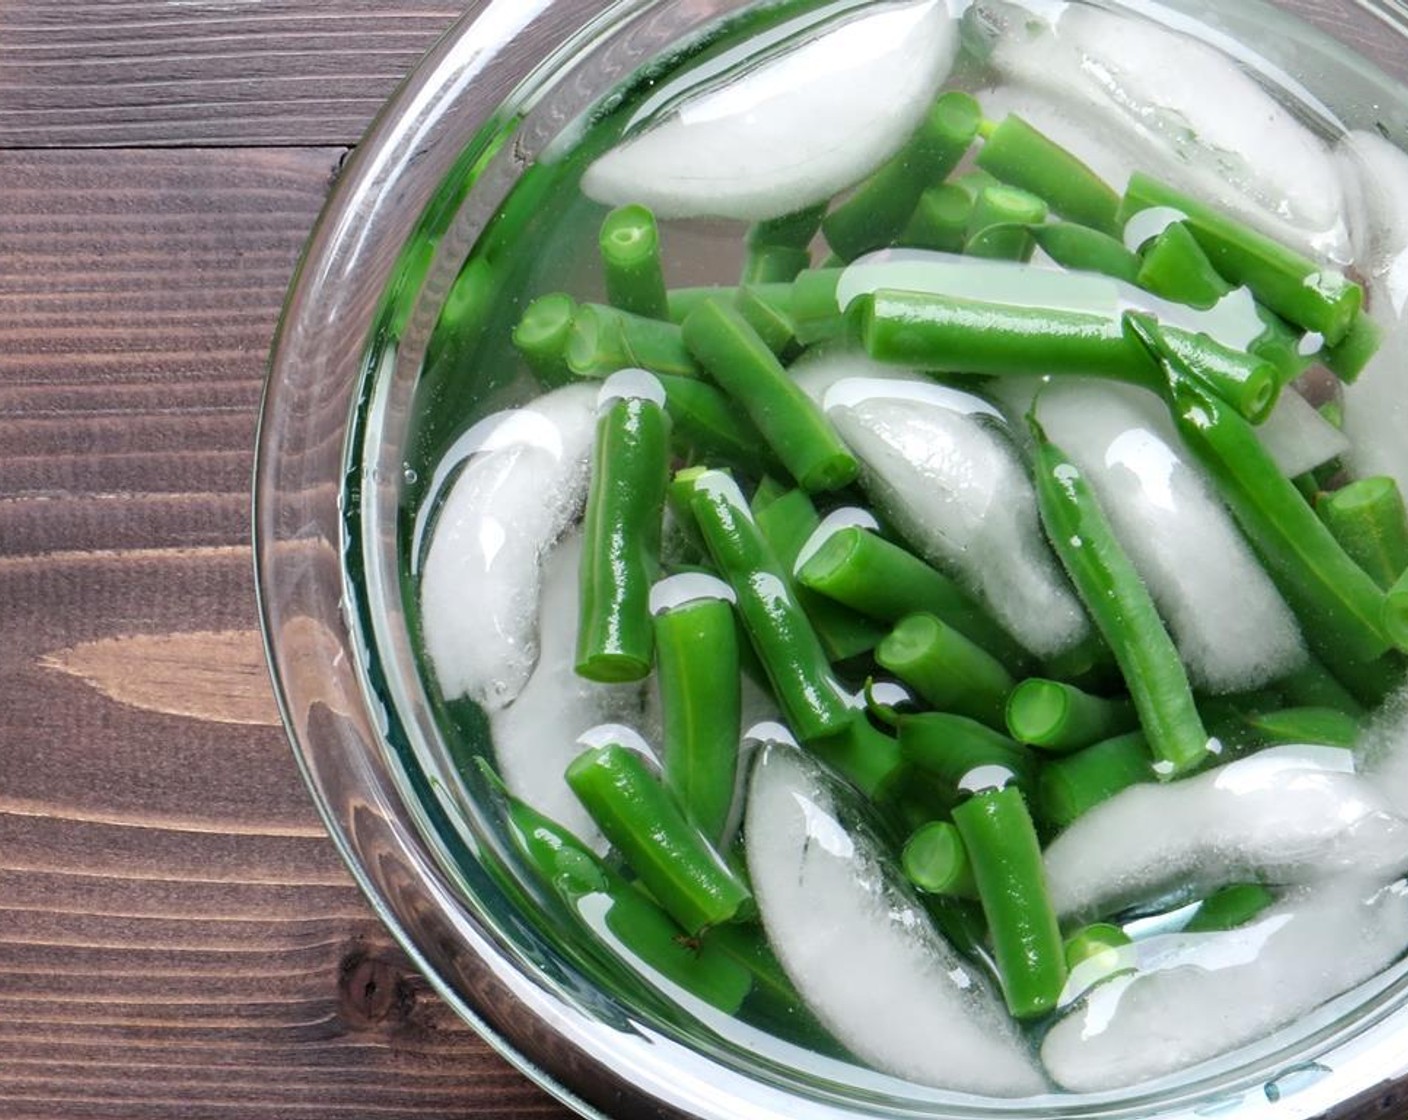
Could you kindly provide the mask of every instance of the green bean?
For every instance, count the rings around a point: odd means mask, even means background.
[[[1300,707],[1264,712],[1250,712],[1242,718],[1263,745],[1284,744],[1313,744],[1345,748],[1352,748],[1358,740],[1360,732],[1360,720],[1335,708]]]
[[[902,246],[954,253],[960,253],[967,238],[968,223],[973,209],[974,199],[966,190],[954,184],[941,184],[923,192],[907,224],[895,241]]]
[[[1331,708],[1345,713],[1356,718],[1361,718],[1366,714],[1364,706],[1316,659],[1308,658],[1303,666],[1275,682],[1275,687],[1291,703],[1296,706]]]
[[[745,286],[739,289],[734,298],[733,305],[742,317],[757,333],[769,350],[781,359],[789,359],[797,348],[795,324],[788,315],[750,287]]]
[[[1004,708],[1015,681],[1001,663],[954,628],[929,613],[915,613],[902,619],[875,649],[875,661],[913,687],[936,708],[976,719],[998,729],[1004,726]]]
[[[863,711],[854,711],[845,727],[835,734],[814,740],[808,744],[812,752],[849,781],[868,797],[874,799],[892,782],[902,763],[899,743],[896,738],[873,726]]]
[[[836,338],[844,333],[845,323],[837,296],[842,269],[833,267],[824,267],[801,272],[792,285],[791,296],[788,309],[794,322],[798,341],[806,346]]]
[[[1383,592],[1348,556],[1291,483],[1283,477],[1253,429],[1163,348],[1157,326],[1144,318],[1126,314],[1129,331],[1160,361],[1169,384],[1174,419],[1184,444],[1210,476],[1300,622],[1310,647],[1352,691],[1355,686],[1344,674],[1359,676],[1390,648],[1382,627]]]
[[[999,375],[1049,375],[1078,374],[1112,378],[1154,389],[1163,388],[1154,363],[1122,335],[1119,318],[1097,313],[1053,310],[922,293],[881,289],[852,301],[846,316],[868,353],[879,361],[928,371]],[[1163,334],[1183,359],[1243,414],[1257,423],[1268,415],[1279,394],[1281,380],[1277,367],[1259,358],[1226,347],[1207,337],[1168,327]]]
[[[1382,623],[1386,632],[1397,647],[1401,649],[1408,649],[1408,571],[1405,571],[1386,593],[1382,615]]]
[[[616,942],[651,969],[707,1003],[731,1014],[738,1010],[753,985],[749,972],[713,945],[689,943],[683,930],[667,913],[566,829],[508,793],[500,780],[481,759],[480,766],[504,807],[505,832],[513,847],[543,883],[555,893],[578,920],[586,920],[582,904],[588,899],[607,902],[599,919]]]
[[[1054,1009],[1067,977],[1063,942],[1045,879],[1041,850],[1033,823],[1020,791],[1014,785],[999,789],[984,789],[953,809],[953,818],[967,851],[992,940],[995,960],[1009,1011],[1018,1019],[1034,1018]]]
[[[1183,213],[1190,230],[1219,272],[1234,285],[1248,287],[1259,300],[1276,313],[1305,330],[1319,333],[1332,347],[1346,336],[1362,304],[1362,288],[1339,272],[1324,267],[1204,203],[1138,172],[1131,177],[1119,214],[1122,220],[1151,207],[1171,207]]]
[[[1134,284],[1141,266],[1139,258],[1127,249],[1121,241],[1101,231],[1074,222],[1055,221],[1032,227],[1031,233],[1039,247],[1058,264],[1068,269],[1105,275]]]
[[[761,475],[779,467],[752,423],[738,411],[717,388],[701,380],[657,373],[656,378],[666,392],[666,409],[672,421],[672,434],[675,445],[688,457],[733,462],[753,475]]]
[[[773,692],[793,733],[807,745],[846,731],[854,715],[831,673],[829,663],[811,624],[789,587],[786,575],[746,507],[734,482],[723,472],[702,471],[689,480],[691,511],[716,565],[737,596],[737,608],[753,646],[771,682]]]
[[[851,483],[858,473],[858,465],[816,405],[794,381],[738,311],[718,301],[708,301],[692,312],[681,327],[686,345],[719,384],[746,411],[774,452],[803,487],[811,492],[833,490]]]
[[[654,319],[668,319],[668,306],[660,250],[659,232],[654,215],[649,209],[637,203],[617,208],[608,213],[600,230],[599,239],[608,303],[622,311]]]
[[[1064,218],[1114,236],[1122,228],[1118,218],[1120,196],[1086,165],[1015,114],[1009,114],[1000,122],[985,129],[985,141],[976,158],[977,166],[1002,181],[1030,192],[1044,199],[1052,211]]]
[[[795,563],[802,549],[821,524],[821,519],[805,490],[792,490],[759,508],[756,503],[753,508],[755,520],[787,576],[790,586],[811,622],[829,658],[834,662],[845,661],[873,650],[884,636],[884,630],[872,621],[800,584],[794,573]]]
[[[1067,683],[1039,678],[1030,678],[1019,683],[1009,697],[1006,708],[1006,724],[1009,732],[1016,741],[1057,753],[1066,753],[1138,728],[1138,717],[1131,702],[1126,699],[1108,699],[1085,692]]]
[[[1064,940],[1064,953],[1068,968],[1073,971],[1081,965],[1093,961],[1099,962],[1107,970],[1113,971],[1122,968],[1125,962],[1125,954],[1120,952],[1133,944],[1133,939],[1119,926],[1107,923],[1097,923],[1083,927]]]
[[[910,219],[924,190],[943,180],[954,169],[977,136],[981,115],[980,106],[969,94],[953,91],[941,95],[905,145],[824,218],[822,226],[829,247],[846,261],[894,242]]]
[[[602,379],[624,368],[641,368],[653,372],[688,377],[699,377],[699,367],[685,346],[680,328],[672,323],[636,316],[604,305],[584,304],[578,307],[569,332],[565,352],[566,365],[573,375],[583,378]]]
[[[667,294],[670,321],[678,325],[694,310],[703,303],[713,300],[728,302],[735,301],[742,286],[706,285],[670,289]],[[745,285],[756,297],[764,300],[779,314],[790,315],[793,287],[793,283],[754,283]]]
[[[1383,341],[1382,330],[1370,316],[1361,310],[1354,318],[1346,335],[1337,343],[1322,349],[1320,357],[1322,362],[1341,382],[1350,383],[1355,381],[1377,353]]]
[[[1046,205],[1038,196],[1003,183],[980,190],[970,214],[964,250],[966,255],[988,259],[1029,261],[1037,245],[1029,228],[1045,221],[1048,214]]]
[[[742,281],[745,286],[758,284],[789,283],[811,266],[811,255],[808,249],[774,245],[751,247],[746,258]]]
[[[898,743],[901,757],[909,765],[939,780],[950,793],[956,792],[965,774],[984,767],[999,767],[1010,772],[1019,788],[1029,795],[1037,788],[1040,763],[1031,752],[984,724],[966,717],[948,713],[927,712],[904,716],[899,724]]]
[[[576,673],[593,681],[614,682],[644,679],[651,671],[654,643],[649,608],[649,591],[659,567],[660,530],[669,475],[669,419],[662,406],[651,400],[634,395],[611,401],[598,419],[590,487],[584,520],[580,591],[581,610],[576,655]]]
[[[1391,587],[1408,568],[1408,513],[1396,482],[1389,476],[1374,476],[1355,480],[1316,501],[1316,511],[1335,539],[1349,556],[1383,589]]]
[[[1098,743],[1074,753],[1047,761],[1041,769],[1034,803],[1038,817],[1051,833],[1059,832],[1094,807],[1130,786],[1156,781],[1156,776],[1148,743],[1142,732],[1134,732]]]
[[[913,832],[904,845],[901,855],[901,867],[908,881],[926,893],[969,899],[977,899],[977,886],[974,880],[971,865],[956,826],[946,821],[931,821]]]
[[[577,307],[575,300],[561,292],[541,296],[530,304],[512,332],[512,341],[544,386],[556,387],[574,379],[574,375],[568,367],[565,354]]]
[[[1262,884],[1230,884],[1204,899],[1184,927],[1184,932],[1191,933],[1223,932],[1245,925],[1275,901],[1274,893]]]
[[[653,897],[693,937],[710,927],[732,920],[752,904],[750,892],[697,828],[686,819],[678,803],[639,753],[615,743],[579,753],[566,770],[566,781],[599,828]]]
[[[1118,541],[1087,482],[1066,454],[1048,440],[1034,415],[1028,421],[1035,441],[1034,464],[1038,504],[1048,539],[1119,666],[1162,779],[1173,778],[1203,764],[1209,752],[1209,736],[1202,725],[1183,664],[1147,588]]]
[[[765,284],[791,283],[801,271],[810,267],[811,257],[809,246],[817,234],[827,206],[822,203],[796,212],[754,224],[750,229],[745,240],[746,254],[740,283],[746,287]]]
[[[731,604],[720,598],[702,598],[660,609],[654,616],[658,688],[663,720],[662,744],[664,781],[678,799],[688,819],[714,843],[722,840],[734,799],[741,732],[740,666],[736,622]]]
[[[893,623],[913,612],[923,612],[934,615],[1001,661],[1009,670],[1018,671],[1031,660],[1025,650],[966,595],[954,581],[908,551],[861,526],[846,526],[831,534],[801,566],[796,575],[801,585],[877,620]]]
[[[1140,287],[1163,298],[1200,309],[1211,308],[1233,290],[1233,286],[1220,275],[1185,222],[1172,222],[1146,245],[1135,282]]]

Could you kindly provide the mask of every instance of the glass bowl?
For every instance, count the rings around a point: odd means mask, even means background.
[[[442,996],[525,1074],[585,1116],[839,1119],[843,1117],[1273,1117],[1283,1120],[1372,1106],[1408,1069],[1408,971],[1402,965],[1267,1040],[1147,1090],[1004,1103],[922,1088],[672,1010],[630,985],[603,978],[523,890],[482,782],[464,761],[464,742],[483,748],[483,728],[463,727],[464,740],[444,734],[446,714],[422,684],[406,617],[413,604],[398,561],[404,491],[424,484],[412,402],[446,346],[434,329],[463,296],[460,268],[506,194],[589,108],[639,82],[642,68],[757,5],[743,0],[494,0],[467,14],[417,68],[376,121],[341,175],[305,250],[284,309],[263,404],[255,485],[256,564],[263,625],[275,686],[295,753],[332,837],[377,912]],[[1395,0],[1299,0],[1281,5],[1138,2],[1130,6],[1166,21],[1190,11],[1268,52],[1264,59],[1335,102],[1351,127],[1376,127],[1403,146],[1408,136],[1408,12]],[[487,400],[503,389],[487,371],[465,390]]]

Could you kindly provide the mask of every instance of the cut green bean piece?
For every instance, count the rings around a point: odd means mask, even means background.
[[[649,609],[649,589],[659,570],[660,530],[669,475],[669,420],[662,406],[644,397],[626,397],[610,402],[598,420],[591,479],[584,521],[580,592],[581,607],[575,672],[588,679],[605,683],[640,680],[649,675],[653,658],[653,631]]]
[[[640,754],[617,743],[587,750],[576,757],[566,770],[566,781],[611,844],[663,908],[691,935],[735,918],[751,901],[751,894],[698,828],[687,820],[675,799]]]
[[[693,517],[719,570],[738,596],[736,605],[753,646],[768,675],[773,692],[794,735],[807,744],[847,731],[854,715],[833,675],[823,648],[803,610],[792,593],[784,571],[749,512],[734,481],[721,471],[702,471],[688,480]]]
[[[1107,923],[1096,923],[1079,929],[1064,941],[1064,952],[1068,967],[1071,971],[1088,962],[1093,962],[1111,971],[1124,967],[1126,956],[1120,951],[1133,945],[1133,939],[1119,926]]]
[[[712,385],[698,379],[656,374],[657,379],[666,392],[666,408],[671,418],[673,441],[678,451],[690,459],[732,462],[754,475],[761,475],[779,467],[753,424],[735,408],[726,396]]]
[[[895,737],[875,727],[863,711],[854,711],[845,729],[831,736],[814,740],[808,744],[811,751],[868,797],[873,799],[892,782],[901,766],[900,746]]]
[[[1263,712],[1250,712],[1243,717],[1247,725],[1263,744],[1311,744],[1347,748],[1353,748],[1360,736],[1360,720],[1335,708],[1311,708],[1302,707]]]
[[[987,651],[1011,671],[1018,671],[1031,660],[1025,650],[966,595],[954,581],[905,549],[860,526],[847,526],[830,535],[797,571],[799,583],[874,619],[894,623],[915,611],[932,614]]]
[[[680,328],[672,323],[636,316],[605,305],[585,304],[579,306],[568,335],[565,353],[566,363],[573,376],[591,379],[602,379],[625,368],[641,368],[653,372],[688,377],[699,377],[699,367],[685,346]]]
[[[982,113],[979,105],[969,94],[953,91],[940,96],[916,130],[899,152],[857,187],[850,196],[828,214],[821,225],[829,246],[843,259],[849,260],[894,242],[906,226],[924,190],[942,181],[957,165],[976,137]]]
[[[980,190],[970,213],[964,253],[969,256],[998,260],[1029,261],[1037,245],[1029,227],[1045,222],[1047,215],[1046,204],[1034,195],[1014,187],[1000,184]]]
[[[1390,588],[1385,596],[1382,619],[1385,631],[1398,649],[1408,649],[1408,572],[1405,572]]]
[[[1190,230],[1220,273],[1235,286],[1245,286],[1270,309],[1301,328],[1321,334],[1331,347],[1340,342],[1349,331],[1362,304],[1363,290],[1339,271],[1327,268],[1264,235],[1211,206],[1138,172],[1130,179],[1119,214],[1122,221],[1147,208],[1170,207],[1183,213]]]
[[[741,286],[706,285],[670,289],[667,294],[670,321],[678,325],[697,307],[710,300],[720,300],[727,303],[736,300]],[[789,315],[792,298],[793,285],[789,283],[759,283],[746,285],[757,297],[765,300],[780,314]]]
[[[1233,286],[1218,272],[1185,222],[1173,222],[1145,246],[1136,282],[1140,287],[1163,298],[1200,309],[1208,309],[1232,291]]]
[[[778,246],[766,246],[750,250],[741,279],[744,286],[778,283],[789,283],[811,266],[811,255],[807,249]]]
[[[967,899],[977,899],[977,887],[963,842],[955,825],[945,821],[931,821],[913,832],[902,849],[901,866],[908,880],[919,889],[928,893]]]
[[[1046,534],[1081,599],[1117,661],[1156,762],[1156,772],[1163,779],[1174,778],[1203,764],[1210,750],[1210,738],[1202,724],[1180,656],[1145,585],[1115,535],[1091,488],[1069,457],[1048,439],[1035,416],[1028,417],[1035,444],[1034,471],[1038,504]]]
[[[816,237],[828,207],[827,203],[823,202],[774,218],[758,222],[751,226],[745,240],[746,247],[750,249],[767,246],[803,249],[808,247]]]
[[[509,794],[496,774],[481,761],[480,766],[504,805],[505,831],[514,849],[578,920],[587,922],[585,903],[590,899],[594,913],[590,924],[603,923],[617,944],[639,962],[709,1004],[731,1014],[737,1011],[754,983],[748,971],[714,946],[689,944],[683,929],[659,906],[596,855],[586,844],[560,825]]]
[[[1141,264],[1140,259],[1119,240],[1102,231],[1072,222],[1055,221],[1033,227],[1031,233],[1038,246],[1059,265],[1069,269],[1106,275],[1130,283],[1136,283]]]
[[[668,319],[668,306],[661,259],[658,229],[653,212],[637,203],[611,210],[603,221],[599,236],[599,244],[603,265],[608,302],[620,310],[653,319]]]
[[[843,269],[835,267],[825,267],[806,271],[798,275],[792,287],[788,310],[795,325],[798,342],[808,346],[841,336],[845,329],[845,321],[838,303],[838,289]]]
[[[1139,728],[1138,716],[1130,700],[1098,697],[1067,683],[1039,678],[1030,678],[1019,683],[1009,697],[1006,709],[1006,728],[1016,741],[1057,753],[1066,753]]]
[[[1322,363],[1344,383],[1353,383],[1377,353],[1383,341],[1383,331],[1375,321],[1361,310],[1355,317],[1346,335],[1337,344],[1323,348],[1320,355]]]
[[[1335,709],[1360,719],[1366,714],[1363,704],[1348,690],[1317,660],[1309,657],[1305,665],[1277,681],[1274,688],[1291,704],[1302,707],[1318,707]]]
[[[755,520],[787,576],[794,593],[813,625],[829,658],[834,662],[845,661],[873,650],[884,636],[885,630],[870,619],[800,584],[794,573],[795,563],[802,549],[821,524],[821,518],[806,492],[796,488],[759,508],[755,501],[753,508]]]
[[[1297,617],[1312,651],[1353,691],[1357,668],[1369,669],[1390,647],[1382,628],[1383,592],[1341,547],[1266,451],[1255,430],[1165,350],[1158,327],[1147,318],[1126,314],[1128,329],[1162,365],[1170,387],[1173,417],[1185,445],[1212,479]]]
[[[952,815],[968,855],[992,939],[994,954],[1009,1012],[1018,1019],[1035,1018],[1054,1009],[1068,976],[1063,941],[1046,882],[1040,845],[1028,809],[1019,790],[1014,785],[999,789],[982,790],[954,808]]]
[[[1210,933],[1231,930],[1248,923],[1275,901],[1275,894],[1262,884],[1231,884],[1211,895],[1202,902],[1184,927],[1184,933]]]
[[[883,289],[854,299],[846,316],[870,356],[886,363],[936,372],[1040,376],[1072,374],[1106,377],[1161,391],[1164,384],[1149,356],[1124,338],[1119,319],[1106,314],[1062,311],[915,292]],[[1262,359],[1224,346],[1208,337],[1168,327],[1163,335],[1183,360],[1249,419],[1256,423],[1268,416],[1280,392],[1281,378],[1277,367]]]
[[[911,686],[939,710],[967,716],[999,729],[1005,727],[1004,708],[1015,682],[1001,663],[958,631],[931,614],[919,613],[904,617],[876,648],[875,661]]]
[[[733,304],[743,318],[758,334],[768,348],[781,359],[788,359],[797,348],[795,325],[790,317],[752,288],[745,286],[738,290]]]
[[[530,304],[512,332],[512,341],[544,386],[556,387],[575,378],[566,361],[566,350],[577,308],[575,301],[565,293],[552,293],[539,297]]]
[[[967,230],[975,199],[969,192],[954,184],[943,184],[924,191],[904,229],[895,241],[901,246],[954,253],[961,252],[968,235]]]
[[[654,617],[657,671],[663,727],[664,783],[675,793],[688,819],[714,843],[722,841],[735,795],[741,729],[740,666],[735,616],[731,604],[723,599],[702,598],[659,610]]]
[[[1315,503],[1317,513],[1346,553],[1383,589],[1389,589],[1408,568],[1408,513],[1396,482],[1389,476],[1374,476],[1353,481],[1338,490],[1325,495]]]
[[[1034,805],[1038,816],[1049,832],[1059,832],[1100,803],[1131,786],[1157,780],[1147,740],[1141,732],[1133,732],[1091,746],[1069,755],[1050,760],[1041,768]]]
[[[1018,786],[1028,795],[1037,788],[1040,762],[1030,751],[978,721],[950,713],[928,712],[905,716],[900,723],[898,738],[900,754],[906,763],[939,780],[952,796],[966,774],[984,767],[999,767],[1010,772]]]
[[[737,310],[713,300],[692,311],[681,329],[687,346],[725,391],[744,408],[775,453],[801,485],[812,493],[840,488],[857,478],[858,465],[818,407],[790,377],[772,352]]]
[[[1015,114],[1010,114],[988,131],[976,159],[977,165],[1003,182],[1023,189],[1045,200],[1052,211],[1064,218],[1114,236],[1119,232],[1120,196],[1086,165]]]

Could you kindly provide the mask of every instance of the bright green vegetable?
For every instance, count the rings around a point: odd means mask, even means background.
[[[1386,592],[1381,619],[1385,632],[1399,649],[1408,649],[1408,570]]]
[[[1317,500],[1316,511],[1335,539],[1349,556],[1383,589],[1389,589],[1408,568],[1408,512],[1395,480],[1386,476],[1374,476],[1353,481]]]
[[[1361,310],[1354,318],[1346,335],[1338,343],[1324,348],[1320,356],[1323,364],[1343,382],[1348,383],[1354,382],[1378,352],[1383,340],[1383,332],[1377,323]]]
[[[662,406],[651,400],[636,395],[612,401],[599,418],[584,525],[580,585],[581,608],[575,669],[579,675],[602,683],[645,679],[652,667],[654,639],[649,609],[650,586],[658,572],[661,523],[669,474],[669,419]]]
[[[602,379],[625,368],[641,368],[651,372],[687,377],[699,377],[700,369],[684,344],[680,328],[672,323],[646,318],[597,304],[581,304],[577,310],[568,333],[564,354],[567,367],[578,378]]]
[[[512,339],[515,346],[523,355],[544,386],[555,387],[574,379],[575,374],[567,367],[566,350],[577,308],[575,301],[565,293],[553,293],[539,297],[531,303],[513,330]]]
[[[1095,961],[1112,971],[1124,967],[1126,955],[1119,951],[1133,945],[1133,940],[1121,927],[1106,923],[1097,923],[1080,928],[1064,941],[1064,950],[1068,968],[1073,971],[1079,966],[1088,962]]]
[[[1059,832],[1097,805],[1132,785],[1156,781],[1156,776],[1148,743],[1142,732],[1133,732],[1090,746],[1072,754],[1047,761],[1040,771],[1034,808],[1039,819],[1050,832]]]
[[[1271,890],[1261,884],[1234,884],[1221,889],[1204,900],[1184,927],[1186,933],[1209,933],[1226,931],[1246,924],[1274,902],[1276,897]]]
[[[950,797],[956,793],[964,777],[972,771],[987,767],[999,767],[1011,773],[1017,786],[1029,794],[1037,788],[1040,762],[1031,752],[984,724],[960,715],[938,712],[925,712],[904,716],[899,723],[898,743],[901,756],[907,764],[935,778],[946,787]]]
[[[1134,284],[1141,267],[1140,259],[1126,248],[1122,241],[1103,232],[1074,222],[1054,221],[1033,227],[1030,231],[1038,246],[1057,263],[1066,268],[1105,275]]]
[[[1034,826],[1020,791],[1013,785],[999,789],[983,789],[953,809],[953,818],[966,849],[991,935],[994,953],[1009,1012],[1016,1018],[1027,1020],[1053,1010],[1065,984],[1067,971],[1063,941],[1045,879],[1041,851]]]
[[[1048,440],[1034,415],[1028,421],[1036,444],[1034,454],[1035,484],[1042,521],[1053,548],[1068,573],[1079,596],[1116,659],[1162,778],[1174,778],[1199,766],[1208,758],[1209,736],[1203,727],[1180,656],[1144,583],[1118,541],[1087,482],[1066,454]]]
[[[1138,728],[1138,717],[1129,699],[1109,699],[1093,695],[1066,683],[1039,678],[1030,678],[1019,683],[1010,695],[1006,707],[1006,723],[1008,731],[1016,741],[1057,753],[1069,752]]]
[[[922,194],[906,226],[897,239],[898,244],[907,247],[954,253],[961,252],[967,237],[968,226],[974,203],[973,195],[956,184],[942,184],[930,188]]]
[[[823,220],[822,228],[829,246],[843,259],[850,260],[895,241],[910,219],[923,192],[943,180],[954,169],[976,137],[982,113],[978,103],[967,93],[949,92],[940,96],[913,134],[899,152],[861,184]]]
[[[693,461],[704,459],[734,463],[753,474],[764,474],[779,466],[752,423],[731,405],[727,397],[712,385],[702,380],[656,373],[656,378],[666,392],[666,409],[672,421],[672,439],[678,453]]]
[[[1118,219],[1120,199],[1117,193],[1082,162],[1015,114],[1011,114],[985,131],[985,141],[976,158],[977,166],[1003,182],[1023,189],[1045,200],[1051,210],[1062,217],[1113,236],[1118,233],[1122,223]]]
[[[723,472],[702,471],[689,480],[691,512],[722,577],[735,589],[737,609],[791,729],[804,744],[846,732],[854,716],[831,672],[829,662],[811,624],[791,591],[785,572],[749,513],[734,482]]]
[[[566,781],[600,829],[660,905],[691,935],[735,918],[752,902],[749,890],[712,847],[701,831],[687,820],[677,802],[638,753],[616,743],[584,751],[567,767]]]
[[[602,222],[599,239],[608,303],[623,311],[653,319],[668,319],[668,308],[660,249],[659,232],[653,213],[644,206],[633,204],[613,209]]]
[[[1232,285],[1220,275],[1185,222],[1173,222],[1146,245],[1135,282],[1142,288],[1163,298],[1200,309],[1211,308],[1232,290]]]
[[[1314,744],[1351,749],[1358,740],[1360,732],[1360,720],[1336,708],[1301,707],[1247,713],[1243,718],[1249,729],[1265,744]]]
[[[796,328],[791,317],[748,285],[739,289],[733,300],[733,306],[769,349],[782,360],[789,359],[797,349]]]
[[[931,821],[913,832],[902,849],[901,866],[908,880],[915,886],[928,893],[970,899],[977,898],[977,887],[963,842],[955,825],[945,821]]]
[[[909,552],[866,528],[848,525],[831,534],[796,572],[801,585],[874,619],[893,623],[913,612],[924,612],[935,616],[984,649],[1012,671],[1030,662],[1029,655],[948,577]]]
[[[1036,242],[1029,228],[1044,222],[1047,217],[1047,205],[1034,194],[1003,184],[983,188],[978,194],[970,213],[964,251],[969,256],[1000,260],[1029,261],[1035,249]]]
[[[1004,727],[1004,710],[1015,681],[1002,664],[980,647],[933,615],[918,613],[904,617],[875,649],[876,662],[913,687],[938,710],[967,716],[996,728]]]
[[[736,310],[718,301],[708,301],[690,313],[681,330],[687,347],[725,391],[742,406],[782,462],[804,488],[813,493],[843,487],[855,479],[859,467],[815,403],[794,382],[764,342]]]
[[[662,748],[664,783],[674,792],[688,819],[714,843],[722,840],[736,791],[741,725],[740,667],[736,621],[731,604],[721,599],[703,598],[659,610],[654,617],[657,671],[656,678],[663,718]]]
[[[1140,211],[1154,207],[1171,207],[1182,212],[1191,232],[1222,276],[1235,286],[1247,286],[1266,307],[1305,330],[1319,333],[1331,347],[1341,341],[1351,328],[1362,304],[1363,290],[1338,271],[1324,267],[1208,205],[1138,172],[1130,178],[1119,214],[1122,222]]]

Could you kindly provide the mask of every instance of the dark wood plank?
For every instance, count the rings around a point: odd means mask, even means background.
[[[418,978],[359,894],[324,833],[277,721],[257,631],[246,514],[255,416],[268,346],[293,264],[342,154],[339,149],[0,152],[0,520],[0,894],[0,1114],[11,1120],[109,1120],[519,1116],[565,1113],[502,1061]]]
[[[0,147],[200,145],[353,144],[400,79],[473,0],[227,0],[154,4],[144,0],[9,0],[0,6]]]

